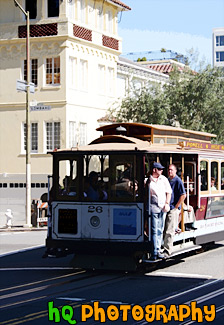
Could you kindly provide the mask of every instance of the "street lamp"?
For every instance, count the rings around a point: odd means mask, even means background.
[[[17,1],[18,0],[14,0],[15,7],[19,7],[19,8],[23,13],[26,17],[27,32],[26,37],[26,54],[27,70],[26,101],[26,225],[24,226],[32,227],[31,220],[31,172],[30,151],[30,98],[30,32],[29,15],[29,11],[26,12],[23,8]]]

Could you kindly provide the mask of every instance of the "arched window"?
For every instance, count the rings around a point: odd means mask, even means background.
[[[218,162],[216,161],[212,161],[211,164],[211,190],[214,191],[219,189],[218,182]]]
[[[208,189],[208,162],[206,161],[201,161],[200,163],[200,167],[201,183],[201,191],[207,191]]]

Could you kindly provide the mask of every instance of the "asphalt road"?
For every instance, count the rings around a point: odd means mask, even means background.
[[[215,317],[212,321],[213,324],[223,324],[224,318],[224,242],[219,243],[204,252],[184,257],[177,261],[170,261],[136,273],[114,272],[96,272],[70,268],[69,263],[72,257],[43,259],[45,232],[32,232],[24,233],[0,233],[1,254],[0,259],[0,324],[4,325],[21,324],[54,324],[58,319],[60,324],[74,324],[74,319],[78,323],[93,324],[123,324],[126,316],[127,318],[126,324],[147,324],[161,314],[161,319],[169,324],[197,324],[201,317],[205,323]],[[162,312],[165,307],[169,319],[165,319]],[[174,320],[182,315],[183,320],[177,321]],[[184,318],[183,314],[189,312],[189,317]],[[185,308],[180,316],[179,314],[181,308]],[[155,319],[158,324],[163,323]]]

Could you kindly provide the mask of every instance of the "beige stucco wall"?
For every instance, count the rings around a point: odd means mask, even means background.
[[[115,82],[117,58],[120,52],[102,46],[102,32],[107,35],[116,37],[119,41],[119,46],[121,50],[121,39],[117,37],[116,14],[116,7],[104,4],[104,13],[108,7],[113,11],[114,16],[113,23],[113,35],[108,34],[105,28],[106,24],[104,19],[104,30],[100,32],[97,26],[97,14],[95,10],[91,27],[93,38],[92,42],[74,37],[72,27],[74,23],[81,23],[76,21],[71,21],[68,16],[68,2],[60,2],[60,16],[56,18],[46,18],[46,4],[44,0],[38,0],[37,20],[29,22],[33,24],[37,23],[46,24],[58,22],[58,36],[52,36],[31,38],[30,55],[32,59],[38,59],[38,85],[35,90],[35,94],[30,94],[30,102],[34,101],[51,106],[51,111],[31,112],[30,117],[31,122],[38,122],[38,153],[31,153],[31,172],[37,174],[49,174],[51,170],[51,157],[46,154],[45,141],[45,122],[61,122],[61,149],[69,146],[69,121],[76,121],[77,125],[81,123],[87,123],[87,142],[98,136],[96,129],[99,125],[97,120],[105,115],[106,111],[115,100],[116,96],[116,87]],[[16,80],[23,80],[23,63],[26,58],[26,39],[18,39],[18,26],[25,25],[24,15],[14,6],[13,1],[0,0],[0,118],[0,173],[25,173],[25,153],[23,149],[23,135],[22,126],[26,119],[25,105],[26,101],[25,92],[17,92],[16,87]],[[69,56],[88,61],[88,87],[86,91],[82,91],[78,88],[71,88],[69,82]],[[60,57],[61,82],[59,86],[45,86],[45,61],[47,57]],[[109,67],[114,69],[114,94],[108,94],[99,90],[98,75],[98,64],[105,65],[106,69]],[[88,27],[89,7],[86,7],[86,24],[82,25]],[[24,6],[25,2],[21,0],[19,2]],[[95,1],[99,5],[101,1]]]

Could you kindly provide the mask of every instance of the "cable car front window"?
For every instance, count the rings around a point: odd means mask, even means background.
[[[115,156],[111,157],[111,170],[112,174],[111,183],[111,200],[124,201],[135,201],[138,196],[138,181],[136,178],[136,169],[135,156],[128,156],[122,155],[120,156]]]
[[[109,170],[109,159],[107,155],[85,155],[84,158],[83,181],[83,196],[85,201],[95,201],[93,202],[102,201],[106,201],[108,198],[108,184],[110,175]]]
[[[64,197],[64,198],[68,197],[72,197],[73,199],[77,199],[78,195],[78,181],[77,177],[78,173],[77,168],[78,164],[76,160],[72,160],[69,159],[65,160],[60,160],[59,163],[59,176],[58,193],[59,195]]]

